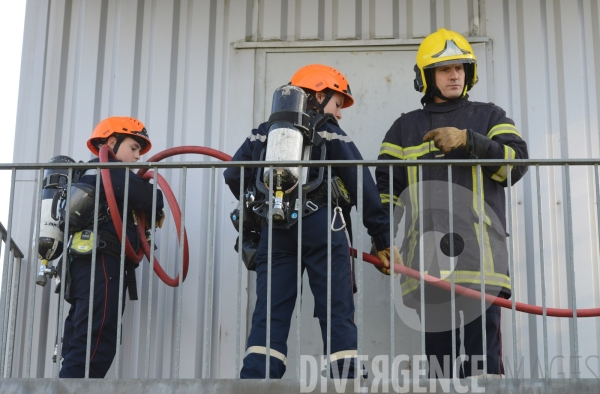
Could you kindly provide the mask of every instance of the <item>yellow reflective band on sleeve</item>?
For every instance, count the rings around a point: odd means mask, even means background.
[[[386,154],[399,159],[404,160],[403,148],[401,146],[385,142],[383,142],[380,149],[379,155]]]
[[[390,200],[390,195],[388,194],[380,194],[380,197],[382,204],[389,204]],[[404,205],[402,200],[399,200],[398,196],[393,195],[393,204],[400,207],[403,207]]]
[[[417,146],[403,147],[393,144],[385,142],[382,145],[380,149],[379,155],[386,154],[399,159],[404,160],[416,159],[420,157],[429,153],[439,151],[439,149],[435,147],[434,143],[430,141]]]
[[[356,358],[357,356],[357,350],[345,350],[343,351],[339,351],[331,354],[330,357],[330,361],[333,362],[339,359],[350,358]]]
[[[491,180],[492,179],[498,182],[502,182],[506,181],[507,177],[507,169],[506,165],[501,165],[498,171],[491,176]],[[516,158],[516,153],[509,145],[504,145],[504,159],[511,160]],[[513,166],[510,164],[510,171],[512,171]]]
[[[492,139],[496,136],[502,134],[514,134],[522,138],[520,134],[515,126],[511,124],[499,124],[490,129],[490,130],[487,135],[488,138]]]
[[[262,354],[266,355],[266,347],[262,346],[252,346],[248,348],[246,352],[246,356],[247,356],[252,353],[258,354]],[[284,354],[272,348],[270,348],[270,356],[278,359],[282,361],[285,366],[286,364],[287,359]]]
[[[416,159],[424,155],[432,152],[439,151],[439,149],[435,147],[433,141],[429,141],[417,146],[413,146],[404,148],[405,159]]]

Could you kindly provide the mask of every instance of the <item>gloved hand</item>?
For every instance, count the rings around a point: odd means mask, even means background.
[[[376,251],[376,256],[383,262],[383,267],[376,267],[379,271],[386,275],[390,275],[391,271],[390,266],[390,254],[391,248],[386,249],[381,251]],[[394,245],[393,251],[394,255],[394,263],[403,265],[403,262],[397,246]],[[375,250],[374,245],[372,245],[371,255]],[[399,274],[395,272],[394,276],[395,277]]]
[[[157,215],[156,221],[155,224],[155,229],[158,228],[162,228],[165,219],[165,215],[164,210],[161,210]],[[151,224],[150,226],[151,219],[151,215],[146,214],[145,229],[147,231],[151,229]]]
[[[157,221],[155,223],[155,227],[158,228],[162,228],[163,224],[165,220],[165,215],[164,210],[161,210],[158,215]]]
[[[442,128],[438,128],[430,131],[424,136],[423,141],[426,142],[433,139],[436,147],[446,154],[457,148],[462,148],[466,147],[467,141],[467,129],[458,129],[454,127],[444,127]]]

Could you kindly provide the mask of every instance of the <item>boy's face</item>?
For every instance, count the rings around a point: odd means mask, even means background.
[[[328,113],[334,115],[336,119],[341,120],[342,117],[341,112],[345,99],[344,95],[338,92],[335,92],[325,107],[323,111],[326,115]],[[316,92],[316,98],[319,103],[322,103],[326,96],[326,94],[322,92]]]
[[[141,146],[134,138],[126,137],[122,142],[117,150],[116,157],[123,162],[137,162],[140,158],[140,154]],[[110,137],[107,143],[113,150],[117,141],[116,137]]]

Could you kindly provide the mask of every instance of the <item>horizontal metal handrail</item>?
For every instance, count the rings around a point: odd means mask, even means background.
[[[518,165],[531,166],[535,165],[546,166],[557,166],[568,165],[579,166],[600,165],[600,158],[594,159],[519,159],[512,160],[500,159],[489,160],[485,159],[451,160],[340,160],[280,161],[234,161],[226,162],[217,160],[213,161],[167,162],[148,162],[126,163],[119,162],[101,163],[0,163],[0,170],[27,170],[59,168],[65,169],[122,168],[138,169],[147,168],[226,168],[243,166],[249,168],[275,166],[298,167],[325,167],[329,165],[337,167],[350,167],[358,165],[370,167],[387,165],[400,166],[440,166],[444,165],[461,166],[471,166],[478,165],[485,166]]]

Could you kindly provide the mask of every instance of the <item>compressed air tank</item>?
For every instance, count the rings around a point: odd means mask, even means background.
[[[59,192],[67,186],[68,178],[68,169],[48,169],[44,171],[44,178],[43,182],[41,214],[38,250],[38,259],[50,261],[55,259],[61,255],[63,250],[63,232],[59,227],[59,221],[52,218],[52,203],[54,195]],[[48,163],[76,163],[73,159],[67,156],[54,156]]]
[[[270,125],[267,140],[267,148],[264,161],[302,161],[306,135],[301,130],[303,115],[305,116],[307,99],[306,93],[301,88],[290,85],[284,85],[274,91],[271,119],[277,119],[278,114],[282,120],[276,120]],[[287,194],[297,186],[299,178],[299,167],[273,167],[274,190],[282,190]],[[269,177],[269,168],[265,168],[263,181],[268,187]]]

